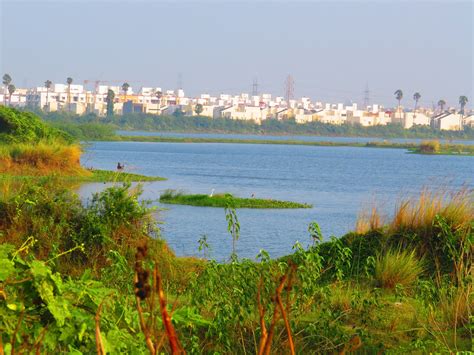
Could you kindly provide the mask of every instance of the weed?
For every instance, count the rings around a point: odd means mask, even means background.
[[[406,288],[410,288],[413,284],[424,271],[423,262],[417,258],[415,251],[410,252],[401,250],[390,250],[378,256],[375,265],[375,279],[378,286],[384,288],[395,289],[398,284]]]

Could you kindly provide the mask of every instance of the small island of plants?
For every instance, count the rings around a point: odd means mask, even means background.
[[[311,208],[313,207],[309,204],[288,201],[284,201],[269,199],[247,198],[242,198],[236,197],[229,193],[209,195],[203,194],[183,194],[182,192],[171,190],[166,190],[160,197],[159,201],[168,204],[176,204],[206,207],[217,207],[224,208],[230,206],[234,208],[284,209]]]

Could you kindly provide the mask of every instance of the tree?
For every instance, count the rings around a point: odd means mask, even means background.
[[[441,98],[438,102],[438,105],[440,109],[440,112],[443,112],[444,110],[444,106],[446,105],[446,101],[442,99]]]
[[[467,105],[468,99],[466,96],[463,95],[459,97],[460,111],[461,115],[460,120],[460,124],[459,128],[461,131],[462,127],[462,122],[464,114],[464,110],[466,103]]]
[[[73,81],[74,80],[70,77],[68,77],[66,81],[68,86],[68,110],[70,113],[71,106],[70,108],[71,102],[71,85]]]
[[[415,100],[414,115],[414,119],[416,116],[416,111],[419,99],[421,98],[421,94],[419,92],[415,92],[413,96],[413,99]]]
[[[15,85],[11,84],[9,86],[8,84],[9,100],[9,104],[11,107],[11,97],[13,93],[14,93],[16,89]]]
[[[203,105],[199,103],[195,105],[195,110],[194,108],[195,113],[199,116],[203,111]]]
[[[466,103],[467,105],[468,99],[466,96],[460,96],[459,99],[460,108],[460,112],[463,116],[464,114],[464,110]]]
[[[113,116],[114,112],[114,104],[115,94],[113,90],[109,89],[107,93],[106,100],[107,108],[106,113],[107,117],[109,117]]]
[[[401,89],[397,89],[394,94],[396,99],[398,102],[398,111],[401,119],[401,101],[403,97],[403,93]]]
[[[3,78],[4,92],[4,105],[6,105],[6,95],[8,88],[9,85],[11,84],[12,80],[11,76],[8,74],[4,74],[2,80]]]
[[[50,80],[46,80],[44,84],[44,85],[47,90],[46,105],[44,106],[48,106],[49,104],[49,91],[52,85],[52,82]]]
[[[124,84],[123,82],[122,89],[123,93],[124,91],[124,97],[125,95],[124,102],[128,101],[127,100],[127,93],[129,89],[130,85],[126,82]]]

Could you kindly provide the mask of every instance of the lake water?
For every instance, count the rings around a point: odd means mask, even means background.
[[[297,135],[262,135],[240,134],[199,133],[187,133],[165,132],[139,131],[132,131],[118,130],[116,133],[123,136],[158,136],[165,137],[188,138],[240,139],[273,140],[290,140],[316,142],[323,142],[327,141],[347,143],[352,142],[362,143],[373,142],[382,142],[384,141],[396,143],[419,143],[427,139],[394,138],[366,137],[339,137],[319,136]],[[459,144],[474,145],[474,140],[449,140],[441,139],[440,142],[443,143]]]
[[[409,155],[402,149],[392,149],[282,145],[199,143],[94,142],[89,146],[82,159],[83,166],[114,170],[118,161],[124,162],[127,171],[148,175],[167,177],[167,181],[145,183],[143,198],[156,200],[163,191],[170,188],[192,193],[229,192],[241,197],[271,198],[309,203],[314,205],[313,209],[270,210],[239,209],[237,213],[241,226],[241,236],[237,243],[238,256],[254,258],[261,248],[267,250],[273,258],[288,254],[296,240],[306,245],[310,242],[306,227],[314,220],[319,223],[326,238],[331,235],[340,236],[353,229],[359,210],[377,201],[388,214],[392,211],[400,197],[418,192],[423,187],[436,188],[440,186],[454,188],[464,185],[472,188],[474,172],[474,157]],[[163,222],[162,235],[178,255],[198,255],[198,240],[205,234],[212,248],[211,256],[219,260],[225,260],[231,253],[231,238],[228,233],[223,209],[173,205],[162,205],[167,209],[157,213],[157,218]],[[79,192],[85,198],[93,192],[103,188],[105,184],[89,184],[81,187]]]

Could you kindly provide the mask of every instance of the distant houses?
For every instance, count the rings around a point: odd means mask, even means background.
[[[216,96],[205,94],[192,98],[186,96],[183,90],[163,90],[158,87],[144,87],[136,92],[130,86],[125,93],[122,86],[99,85],[97,81],[95,87],[89,91],[85,85],[73,84],[53,84],[48,87],[39,87],[28,89],[17,89],[8,102],[4,87],[0,89],[0,102],[7,102],[12,106],[39,109],[49,112],[62,111],[80,115],[90,113],[105,117],[107,110],[107,95],[110,90],[114,93],[113,103],[113,111],[115,115],[138,113],[156,115],[166,115],[203,116],[215,119],[226,118],[238,120],[253,121],[260,124],[267,119],[284,120],[293,119],[298,124],[317,122],[339,125],[344,124],[360,125],[366,127],[391,124],[398,124],[407,129],[416,126],[429,126],[441,130],[458,130],[466,126],[474,127],[474,117],[472,111],[462,115],[451,110],[437,113],[429,109],[418,108],[416,112],[404,110],[398,107],[394,110],[375,104],[360,109],[355,103],[341,104],[314,102],[307,97],[287,101],[282,97],[265,94],[252,96],[246,93],[238,95],[223,94]]]

